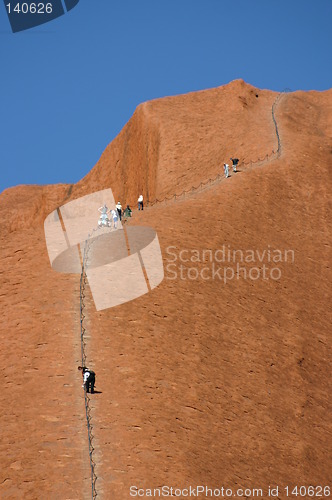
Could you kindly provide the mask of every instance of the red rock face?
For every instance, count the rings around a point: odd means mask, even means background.
[[[154,226],[158,234],[164,259],[165,278],[160,287],[132,302],[97,313],[88,290],[86,300],[87,360],[97,373],[97,392],[91,401],[98,494],[101,498],[128,499],[131,484],[152,489],[164,484],[181,488],[203,484],[211,487],[262,488],[265,492],[269,486],[326,485],[331,465],[327,435],[331,432],[329,331],[331,218],[329,212],[329,171],[332,155],[332,92],[297,92],[283,96],[275,109],[281,141],[281,157],[255,166],[240,168],[243,161],[259,159],[278,147],[270,109],[278,94],[257,89],[237,80],[224,87],[141,104],[121,133],[106,149],[97,165],[76,186],[22,186],[7,190],[0,195],[1,253],[0,265],[2,326],[1,330],[3,387],[1,402],[0,454],[1,458],[0,498],[88,498],[91,490],[84,398],[77,369],[80,359],[79,275],[58,274],[50,268],[43,231],[45,216],[66,201],[110,186],[120,202],[135,205],[140,192],[149,200],[179,193],[221,173],[221,164],[232,156],[240,158],[239,172],[208,189],[176,202],[158,205],[141,213],[135,212],[130,224]],[[276,264],[281,273],[280,279],[244,279],[244,271],[235,279],[203,279],[212,268],[212,263],[187,261],[194,251],[201,256],[208,248],[214,253],[222,248],[244,251],[292,250],[294,258]],[[170,271],[171,250],[179,258],[182,249],[182,277]],[[266,259],[259,264],[245,263],[242,268],[272,266]],[[224,269],[226,263],[213,262]]]

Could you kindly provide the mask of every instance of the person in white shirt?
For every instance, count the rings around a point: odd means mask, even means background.
[[[108,208],[105,203],[104,206],[100,207],[98,210],[101,214],[100,219],[99,217],[98,225],[99,227],[104,226],[108,226],[109,224],[109,220],[107,214],[109,212]]]
[[[138,199],[138,210],[143,210],[143,195],[140,195]]]
[[[226,178],[228,178],[229,174],[229,165],[226,163],[224,163],[224,173]]]
[[[113,210],[115,209],[111,210],[111,214],[113,219],[114,229],[117,229],[118,215],[118,214],[117,210]]]

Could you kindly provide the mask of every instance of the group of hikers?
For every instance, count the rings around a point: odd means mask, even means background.
[[[128,204],[123,211],[120,201],[119,201],[114,209],[108,209],[106,204],[98,209],[101,214],[99,218],[98,225],[100,227],[106,226],[108,227],[112,227],[112,220],[114,229],[117,229],[118,220],[122,221],[122,217],[126,219],[132,216],[132,210]],[[233,172],[237,172],[237,168],[239,163],[239,158],[230,158],[232,164]],[[142,193],[138,198],[137,202],[139,211],[144,209],[143,197]],[[224,162],[223,166],[225,178],[229,178],[229,165]],[[108,214],[110,214],[110,218]]]
[[[129,205],[123,210],[120,202],[119,201],[114,209],[108,209],[106,204],[98,209],[101,214],[98,223],[99,227],[105,226],[112,227],[112,224],[108,214],[110,214],[113,221],[114,229],[117,229],[118,220],[122,221],[122,218],[128,218],[132,216],[132,211]],[[95,373],[91,370],[86,367],[79,366],[78,369],[82,371],[83,379],[83,386],[88,393],[91,388],[91,393],[94,393],[95,377]],[[233,172],[237,172],[239,162],[239,158],[230,158],[232,164]],[[139,211],[144,209],[143,199],[143,195],[140,195],[137,201]],[[229,176],[229,166],[226,162],[223,165],[225,177],[228,178]]]
[[[231,158],[229,159],[233,162],[232,163],[233,172],[237,172],[238,162],[239,164],[239,159],[237,158]],[[226,163],[225,162],[223,166],[224,170],[225,178],[228,178],[229,176],[229,165]]]
[[[118,220],[122,221],[122,217],[126,219],[132,216],[132,210],[128,204],[124,210],[119,200],[114,209],[108,209],[107,205],[105,204],[97,210],[101,213],[98,222],[98,227],[112,227],[112,220],[114,229],[117,229]],[[143,195],[140,195],[138,199],[138,210],[143,210],[144,207],[143,202]]]

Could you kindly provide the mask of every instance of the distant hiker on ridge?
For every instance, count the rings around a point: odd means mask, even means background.
[[[118,216],[121,222],[122,214],[122,207],[120,202],[118,202],[116,206],[117,212],[118,212]]]
[[[138,199],[138,210],[143,210],[143,195],[140,195]]]
[[[237,158],[230,158],[230,159],[232,162],[233,171],[236,172],[237,172],[237,168],[239,161],[239,159]]]
[[[94,392],[95,378],[95,372],[86,367],[78,366],[78,370],[82,371],[83,379],[83,388],[84,386],[88,394],[91,386],[91,394],[95,393]]]
[[[229,176],[229,165],[226,163],[224,163],[223,168],[224,166],[224,170],[225,178],[228,178]]]

